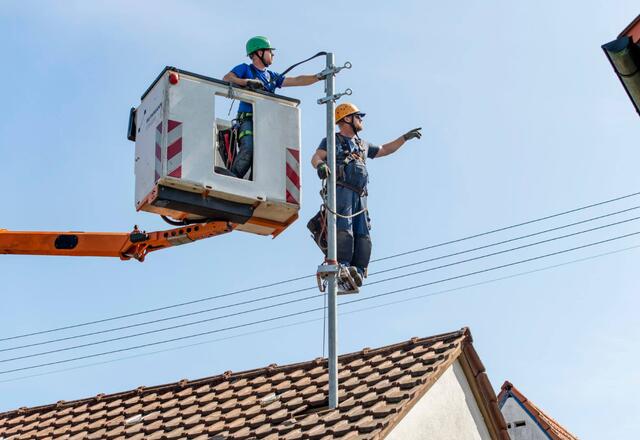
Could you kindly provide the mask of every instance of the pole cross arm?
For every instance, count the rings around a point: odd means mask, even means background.
[[[321,80],[325,80],[328,76],[338,74],[341,70],[345,69],[349,69],[353,68],[351,63],[347,61],[344,65],[340,67],[334,66],[329,67],[324,69],[324,70],[317,74],[317,77]]]
[[[352,93],[352,89],[348,88],[343,92],[326,96],[317,100],[317,103],[321,105],[331,101],[335,102],[343,96],[348,95],[349,97]]]
[[[237,226],[229,222],[215,221],[206,223],[185,226],[168,230],[150,232],[140,231],[136,226],[130,233],[106,232],[48,232],[26,231],[11,231],[0,228],[0,254],[33,255],[78,256],[116,257],[124,260],[135,259],[142,262],[149,252],[184,244],[230,232]]]

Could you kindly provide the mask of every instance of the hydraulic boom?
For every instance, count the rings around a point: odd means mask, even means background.
[[[232,223],[221,221],[214,221],[206,223],[195,224],[162,231],[148,232],[139,230],[136,225],[131,233],[87,232],[51,232],[11,231],[4,229],[0,229],[0,254],[43,255],[79,256],[117,257],[124,261],[133,258],[142,262],[149,252],[184,244],[230,232],[235,229],[236,225]]]

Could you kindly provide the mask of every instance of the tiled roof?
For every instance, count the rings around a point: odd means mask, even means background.
[[[221,375],[192,381],[186,380],[156,387],[141,387],[136,390],[32,408],[24,408],[0,414],[0,437],[6,440],[43,439],[101,439],[110,440],[133,439],[193,439],[202,440],[281,439],[286,440],[309,439],[382,439],[404,416],[449,366],[458,358],[467,378],[493,439],[508,440],[506,426],[497,405],[496,397],[472,344],[472,338],[467,328],[459,331],[426,338],[414,338],[405,342],[377,349],[366,349],[339,357],[339,409],[327,410],[327,362],[325,358],[284,366],[271,365],[265,368],[238,373],[227,372]]]
[[[618,37],[622,37],[626,35],[632,37],[633,41],[637,43],[640,39],[640,15],[638,15],[620,34]]]
[[[578,438],[569,432],[557,422],[545,413],[528,399],[515,387],[508,381],[505,381],[498,396],[498,400],[501,408],[508,397],[515,397],[525,408],[546,433],[554,440],[578,440]]]

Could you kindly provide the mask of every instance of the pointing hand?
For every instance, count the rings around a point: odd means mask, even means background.
[[[419,127],[411,130],[403,135],[404,140],[407,141],[411,139],[416,138],[420,139],[422,135],[421,131],[419,131],[423,128]]]

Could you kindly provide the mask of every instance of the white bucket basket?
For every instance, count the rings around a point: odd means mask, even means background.
[[[135,141],[136,209],[182,219],[224,220],[237,224],[236,229],[263,235],[277,235],[296,219],[301,204],[300,145],[300,113],[298,100],[263,92],[255,92],[231,86],[226,82],[173,68],[167,66],[143,95],[139,107],[132,111],[128,138]],[[224,174],[224,164],[218,150],[218,131],[230,128],[232,123],[227,116],[227,108],[215,108],[216,95],[250,103],[253,107],[254,158],[250,180]]]

